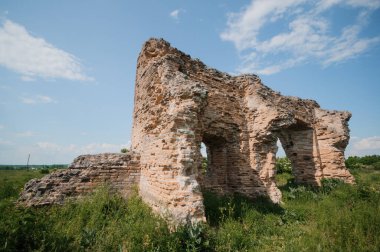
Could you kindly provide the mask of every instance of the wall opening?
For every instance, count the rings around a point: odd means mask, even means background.
[[[202,161],[204,160],[203,153],[206,154],[207,163],[203,163],[203,167],[206,168],[204,172],[203,179],[203,188],[212,191],[222,193],[226,192],[227,187],[228,183],[227,164],[227,141],[222,137],[214,135],[204,134],[202,141],[205,147],[206,152],[204,150],[202,154],[202,143],[201,145]]]
[[[278,132],[278,136],[287,158],[290,160],[292,168],[292,172],[294,179],[296,183],[301,184],[317,185],[316,175],[317,177],[320,170],[320,168],[316,161],[318,155],[315,152],[315,137],[313,129],[309,127],[304,123],[298,121],[297,124],[291,126]]]
[[[277,140],[277,145],[278,149],[276,155],[276,162],[275,166],[276,172],[276,181],[277,187],[281,190],[285,189],[290,183],[293,183],[294,179],[292,163],[291,161],[286,154],[285,150],[280,140],[278,138]]]
[[[286,157],[286,154],[284,148],[283,148],[280,140],[278,138],[277,140],[277,145],[278,149],[276,154],[276,158],[281,158]]]
[[[207,151],[207,147],[203,141],[201,144],[201,150],[200,148],[201,156],[201,168],[200,166],[201,172],[203,175],[206,174],[208,165],[208,158]]]

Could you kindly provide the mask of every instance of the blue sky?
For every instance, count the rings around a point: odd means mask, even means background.
[[[202,61],[211,67],[233,74],[248,72],[259,74],[265,84],[283,94],[317,100],[323,108],[351,111],[353,115],[350,123],[351,141],[347,151],[348,155],[380,154],[380,0],[272,0],[234,1],[230,0],[188,1],[183,0],[109,1],[82,0],[49,1],[45,0],[27,1],[1,0],[0,8],[0,164],[24,164],[30,152],[32,164],[70,163],[74,157],[81,154],[105,152],[117,152],[130,144],[132,121],[134,84],[137,57],[143,42],[152,37],[162,37],[181,50]]]

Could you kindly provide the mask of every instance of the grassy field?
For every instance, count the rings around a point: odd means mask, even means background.
[[[380,245],[380,172],[374,165],[355,164],[349,166],[357,181],[357,185],[346,185],[337,180],[326,180],[323,187],[318,189],[295,185],[291,175],[285,171],[277,176],[278,183],[283,193],[283,204],[279,205],[272,204],[265,199],[259,199],[254,202],[238,195],[231,197],[220,197],[208,192],[204,192],[208,223],[203,225],[179,227],[176,232],[170,232],[164,220],[155,216],[136,194],[127,201],[116,195],[110,194],[106,188],[101,188],[93,195],[78,202],[73,202],[60,206],[27,209],[14,206],[14,202],[22,185],[32,177],[39,177],[44,175],[37,171],[0,171],[0,251],[379,251]]]

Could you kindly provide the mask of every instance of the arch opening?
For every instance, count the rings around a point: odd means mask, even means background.
[[[228,181],[228,146],[227,142],[223,137],[214,135],[204,134],[200,146],[201,160],[198,171],[198,180],[200,183],[202,190],[206,190],[215,192],[220,193],[224,193],[227,191]]]
[[[275,166],[276,172],[276,184],[278,188],[282,191],[288,185],[294,181],[293,168],[292,162],[291,161],[286,154],[286,153],[279,138],[277,138],[277,143],[276,162]]]
[[[280,144],[283,150],[278,151],[278,157],[281,158],[281,155],[285,156],[289,159],[291,166],[291,172],[294,177],[294,181],[298,184],[319,185],[319,178],[322,172],[321,169],[318,144],[316,138],[315,131],[304,123],[298,121],[297,124],[291,126],[291,127],[284,129],[277,133],[278,139],[278,146]]]
[[[204,142],[201,142],[200,152],[201,154],[201,164],[199,170],[199,171],[203,176],[207,173],[208,163],[208,153],[207,155],[208,149]]]

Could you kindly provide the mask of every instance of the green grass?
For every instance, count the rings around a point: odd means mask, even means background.
[[[351,170],[357,181],[357,185],[347,185],[335,180],[324,181],[324,187],[318,189],[295,185],[290,174],[284,173],[277,176],[277,182],[283,193],[283,204],[276,205],[263,198],[252,201],[239,195],[228,197],[219,197],[209,192],[204,192],[206,212],[208,223],[203,225],[181,227],[171,233],[164,220],[155,216],[136,194],[126,201],[118,195],[110,194],[107,188],[101,188],[91,196],[60,206],[37,208],[26,208],[16,207],[14,202],[22,185],[30,178],[43,176],[39,171],[0,171],[1,180],[0,189],[2,196],[0,200],[0,251],[379,251],[380,245],[380,172],[371,166],[361,166]],[[13,186],[11,191],[6,194],[9,183]]]
[[[1,200],[13,197],[17,197],[18,194],[21,190],[26,182],[33,178],[39,178],[45,175],[40,172],[41,171],[33,170],[0,170],[0,202],[2,201]]]

